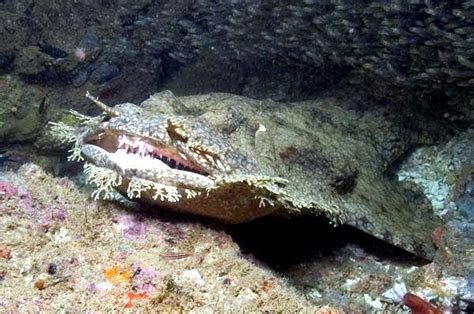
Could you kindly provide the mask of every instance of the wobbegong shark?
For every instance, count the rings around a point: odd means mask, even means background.
[[[81,121],[79,126],[71,126],[60,122],[52,123],[53,135],[72,146],[70,160],[84,161],[84,171],[88,182],[97,186],[92,197],[109,199],[116,190],[130,199],[152,204],[159,208],[208,217],[229,224],[243,223],[269,215],[293,216],[304,215],[323,215],[333,225],[347,224],[414,254],[430,260],[436,251],[430,237],[433,230],[441,224],[424,197],[415,198],[398,182],[386,174],[388,168],[403,152],[404,147],[396,128],[388,122],[369,114],[361,115],[337,105],[337,101],[331,97],[318,100],[293,103],[278,103],[271,101],[260,101],[240,96],[218,93],[194,96],[175,97],[169,90],[153,95],[138,106],[128,102],[109,107],[87,93],[87,97],[100,107],[104,114],[94,117],[72,112]]]

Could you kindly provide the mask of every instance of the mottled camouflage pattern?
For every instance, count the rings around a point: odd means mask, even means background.
[[[192,155],[194,159],[206,164],[210,176],[204,177],[175,170],[154,172],[115,168],[108,155],[89,145],[82,146],[82,153],[90,163],[113,170],[121,179],[112,185],[128,195],[171,209],[211,217],[229,223],[242,223],[268,214],[291,215],[326,215],[333,223],[343,222],[422,257],[431,258],[435,250],[430,239],[431,231],[441,223],[432,213],[430,207],[408,199],[403,188],[385,175],[387,167],[400,153],[393,153],[401,146],[388,123],[368,113],[362,116],[337,106],[337,100],[330,98],[320,100],[286,104],[269,101],[259,101],[228,94],[214,94],[176,98],[168,91],[151,96],[139,106],[124,104],[113,107],[120,115],[89,129],[83,134],[120,131],[153,139],[161,145],[168,145],[180,153]],[[175,185],[178,197],[167,198],[153,191],[153,182],[169,186]],[[131,191],[129,182],[134,182],[142,187]]]

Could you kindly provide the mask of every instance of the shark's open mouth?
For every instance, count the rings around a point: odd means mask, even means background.
[[[156,165],[160,165],[160,168],[166,168],[196,173],[200,175],[207,176],[208,172],[190,157],[178,152],[173,149],[146,138],[127,134],[119,132],[103,132],[98,134],[90,135],[85,139],[84,144],[93,145],[98,146],[118,159],[127,164],[140,163],[148,163],[152,162]],[[159,160],[160,164],[157,163]]]

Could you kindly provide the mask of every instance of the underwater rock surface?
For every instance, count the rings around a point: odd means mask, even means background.
[[[114,205],[92,201],[84,194],[78,191],[76,184],[67,178],[54,178],[34,164],[24,164],[17,173],[2,172],[0,178],[0,233],[0,285],[2,292],[0,311],[27,312],[35,311],[56,312],[61,310],[82,311],[92,310],[101,312],[122,311],[130,308],[141,311],[227,311],[238,308],[250,311],[280,310],[284,312],[296,310],[309,310],[316,311],[318,307],[308,302],[282,279],[277,277],[273,272],[257,265],[240,255],[238,246],[222,231],[198,223],[171,221],[165,217],[143,216],[132,209],[127,210]]]
[[[29,86],[11,75],[2,75],[0,78],[0,141],[4,143],[22,141],[35,138],[44,122],[46,115],[46,107],[45,105],[46,97],[39,88]]]
[[[0,35],[3,44],[0,51],[5,68],[14,60],[11,70],[44,83],[53,80],[62,82],[76,79],[81,72],[81,80],[88,80],[84,74],[100,71],[102,64],[114,64],[121,69],[121,76],[116,69],[110,70],[123,80],[139,71],[145,92],[147,82],[164,83],[164,78],[188,64],[196,63],[193,74],[210,64],[226,64],[243,69],[244,75],[239,77],[227,70],[221,71],[222,84],[218,84],[218,91],[236,92],[236,88],[252,97],[271,95],[277,99],[282,97],[279,92],[285,92],[298,98],[295,88],[303,95],[311,84],[303,81],[309,80],[326,87],[331,80],[318,80],[317,72],[322,77],[333,77],[335,83],[351,69],[373,74],[379,79],[410,87],[421,86],[427,90],[442,89],[447,86],[472,87],[474,83],[473,35],[474,6],[470,0],[458,1],[378,1],[363,2],[345,1],[319,3],[315,1],[225,1],[217,3],[213,1],[133,1],[105,2],[83,1],[79,2],[57,1],[52,4],[27,0],[0,2]],[[261,88],[254,78],[265,79],[276,69],[295,78],[305,72],[304,78],[297,81],[281,77],[287,82],[272,93]],[[110,82],[102,78],[93,78],[89,83],[97,89],[104,89],[104,82],[111,88],[122,85],[119,81]],[[190,71],[185,71],[173,78],[172,88],[186,82]],[[210,80],[201,84],[209,89],[218,81]],[[192,85],[186,84],[189,88],[180,91],[193,94]],[[229,86],[228,80],[234,80],[240,84]]]

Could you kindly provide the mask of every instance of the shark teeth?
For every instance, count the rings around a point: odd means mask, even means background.
[[[120,164],[128,168],[132,168],[140,166],[140,168],[147,168],[168,169],[172,169],[170,167],[159,159],[158,158],[154,158],[150,155],[142,155],[138,154],[130,153],[125,149],[118,149],[114,154],[110,154],[110,158]]]
[[[123,155],[123,150],[129,155],[136,155],[143,158],[158,159],[170,168],[202,174],[202,171],[197,170],[195,165],[190,161],[186,155],[180,152],[173,153],[156,147],[139,138],[128,136],[123,134],[118,136],[118,153]]]

